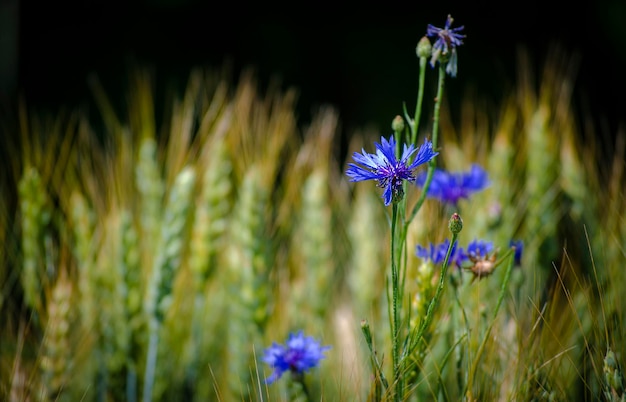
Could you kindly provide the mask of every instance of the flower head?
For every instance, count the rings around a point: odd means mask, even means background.
[[[427,195],[431,198],[437,198],[442,202],[456,206],[460,199],[468,199],[470,195],[487,187],[489,183],[487,172],[479,166],[474,164],[468,172],[449,172],[439,169],[435,170]],[[426,173],[419,175],[416,179],[416,185],[423,186],[426,180]]]
[[[497,251],[490,255],[487,254],[483,255],[479,253],[477,254],[470,253],[468,256],[469,259],[473,264],[465,269],[469,270],[473,274],[472,283],[477,278],[480,280],[491,275],[495,270],[497,266],[496,262],[497,260]]]
[[[465,27],[450,28],[453,22],[453,18],[448,14],[444,28],[438,28],[428,23],[426,36],[438,38],[433,46],[430,64],[433,68],[438,59],[441,62],[447,62],[446,68],[446,72],[453,77],[455,77],[457,73],[457,60],[456,47],[461,45],[464,42],[461,40],[467,36],[459,33]]]
[[[353,156],[354,161],[362,166],[353,163],[349,164],[346,174],[352,182],[367,180],[378,180],[378,186],[385,189],[383,196],[386,207],[392,202],[398,202],[404,196],[403,184],[404,180],[411,182],[415,181],[414,171],[418,166],[431,160],[438,153],[433,151],[433,144],[427,140],[417,149],[411,143],[408,147],[405,143],[400,160],[396,159],[395,151],[396,145],[393,136],[388,140],[381,136],[381,143],[375,143],[376,153],[371,154],[362,149],[362,153],[355,152]],[[417,155],[413,161],[409,163],[410,158],[417,151]]]
[[[273,382],[280,378],[285,371],[290,371],[294,373],[301,374],[318,365],[319,361],[326,356],[322,353],[331,346],[323,346],[311,336],[304,336],[303,331],[297,333],[291,333],[288,338],[285,345],[275,343],[270,347],[266,349],[263,361],[272,367],[274,371],[271,376],[264,381],[268,384]]]

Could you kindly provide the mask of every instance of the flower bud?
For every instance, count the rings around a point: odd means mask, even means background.
[[[416,49],[416,53],[419,59],[420,58],[426,58],[430,57],[432,49],[432,46],[429,39],[425,36],[420,39],[420,40],[417,45]]]
[[[367,320],[363,319],[361,322],[361,329],[363,333],[367,343],[370,348],[373,347],[373,339],[369,323]]]
[[[398,133],[403,131],[405,127],[405,124],[403,118],[399,115],[397,115],[393,120],[391,126],[394,132]]]
[[[453,213],[449,221],[449,229],[453,234],[457,234],[460,233],[463,227],[463,223],[462,219],[459,214],[455,212],[456,213]]]

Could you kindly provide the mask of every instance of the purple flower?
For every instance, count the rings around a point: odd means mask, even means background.
[[[453,18],[448,14],[444,28],[438,28],[428,23],[426,36],[431,37],[438,37],[432,49],[432,55],[430,63],[433,68],[436,62],[436,61],[442,58],[447,61],[446,72],[453,77],[456,77],[457,71],[457,60],[456,47],[461,45],[464,42],[461,40],[467,36],[459,33],[459,32],[463,30],[464,26],[450,29],[451,24],[452,26]]]
[[[432,180],[427,195],[431,198],[438,198],[441,202],[457,206],[459,199],[468,199],[470,195],[487,187],[489,183],[487,172],[479,166],[474,164],[468,172],[455,172],[453,173],[438,169],[434,171]],[[425,172],[416,178],[416,185],[423,186],[426,180],[426,174]]]
[[[400,160],[396,159],[395,151],[396,145],[394,138],[386,139],[381,136],[381,143],[375,143],[376,153],[371,154],[362,149],[362,153],[355,152],[353,156],[354,161],[364,167],[351,162],[346,172],[351,181],[378,180],[378,186],[385,189],[383,196],[386,207],[392,202],[398,202],[404,195],[403,180],[415,182],[414,171],[418,166],[431,160],[438,153],[433,151],[432,143],[427,140],[417,149],[412,145],[405,145]],[[410,157],[417,151],[417,157],[409,164]]]
[[[417,245],[416,248],[416,255],[423,260],[430,260],[435,265],[441,264],[445,261],[445,257],[447,253],[450,243],[449,239],[445,239],[443,243],[437,244],[436,245],[431,243],[428,248]],[[450,265],[456,264],[458,265],[457,257],[460,255],[456,252],[460,249],[457,247],[458,243],[456,241],[452,248],[450,257],[449,262]]]
[[[297,334],[291,333],[287,340],[286,345],[278,344],[274,342],[272,346],[266,349],[263,361],[272,367],[274,371],[271,376],[264,381],[269,384],[280,378],[285,371],[290,371],[294,373],[301,374],[312,368],[317,366],[320,360],[325,357],[323,352],[331,347],[322,345],[312,337],[305,336],[300,330]]]

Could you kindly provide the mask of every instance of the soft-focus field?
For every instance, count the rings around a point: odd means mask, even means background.
[[[354,133],[348,155],[339,155],[340,111],[321,109],[312,122],[300,122],[294,112],[298,93],[273,87],[261,94],[252,76],[244,74],[236,86],[215,72],[192,72],[184,95],[155,100],[152,78],[140,71],[130,79],[126,110],[112,110],[106,89],[93,82],[93,92],[100,110],[48,116],[30,111],[27,99],[18,112],[2,119],[4,159],[0,185],[0,399],[15,401],[142,401],[147,378],[153,378],[153,401],[287,401],[289,379],[264,384],[272,370],[261,360],[265,349],[298,329],[332,347],[318,366],[304,376],[311,400],[340,401],[369,400],[375,385],[367,346],[361,333],[361,319],[370,322],[379,359],[388,364],[390,346],[386,280],[389,270],[389,218],[374,183],[349,183],[344,173],[351,154],[392,133]],[[474,281],[466,271],[456,289],[448,284],[428,338],[428,352],[418,373],[407,373],[409,400],[459,400],[469,395],[476,400],[625,400],[621,370],[626,352],[626,307],[624,299],[626,259],[625,136],[618,132],[609,146],[584,116],[575,115],[570,102],[574,77],[567,69],[572,62],[563,55],[550,60],[539,78],[527,74],[537,68],[522,63],[516,88],[495,108],[479,95],[463,100],[460,125],[452,124],[444,103],[437,165],[457,172],[477,163],[488,171],[491,186],[458,205],[464,224],[459,243],[485,238],[505,252],[511,239],[524,242],[521,266],[515,266],[497,317],[492,314],[503,282],[504,263],[489,277]],[[449,236],[447,225],[451,211],[428,199],[409,229],[406,288],[416,320],[433,292],[439,270],[423,272],[414,246],[440,242]],[[420,194],[417,190],[408,193],[412,203]],[[420,136],[429,135],[427,123]]]

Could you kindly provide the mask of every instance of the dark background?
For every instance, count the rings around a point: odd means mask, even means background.
[[[455,19],[454,26],[464,25],[467,37],[459,52],[459,77],[447,81],[447,96],[453,108],[470,88],[495,104],[515,85],[520,49],[527,50],[538,75],[550,51],[558,48],[578,58],[573,104],[583,113],[591,115],[598,130],[614,135],[624,120],[626,80],[626,2],[622,0],[604,0],[582,4],[531,0],[523,2],[479,1],[350,4],[314,2],[294,2],[281,6],[269,3],[186,1],[105,1],[36,2],[28,0],[0,0],[0,6],[17,5],[15,63],[11,64],[11,46],[6,46],[8,26],[4,28],[2,99],[6,104],[21,96],[31,108],[47,111],[89,105],[93,100],[86,80],[89,74],[96,73],[118,107],[122,108],[127,93],[129,72],[136,66],[149,67],[154,73],[157,89],[175,85],[182,90],[191,68],[201,66],[221,68],[226,60],[230,61],[235,81],[241,68],[254,67],[262,88],[273,78],[278,78],[283,88],[295,87],[299,92],[298,109],[300,124],[307,124],[318,105],[331,104],[339,110],[344,133],[350,134],[354,129],[372,125],[388,136],[392,118],[401,112],[402,101],[414,108],[418,64],[414,46],[425,32],[427,23],[442,27],[449,12]]]

